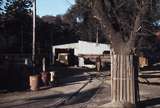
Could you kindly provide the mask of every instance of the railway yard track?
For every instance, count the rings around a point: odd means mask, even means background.
[[[110,79],[109,72],[101,72],[101,75],[97,72],[93,71],[89,72],[83,72],[80,74],[76,74],[71,77],[66,77],[63,82],[59,86],[44,90],[42,90],[34,92],[18,92],[12,93],[0,94],[0,108],[97,108],[102,105],[105,104],[111,100],[111,96]],[[146,79],[140,80],[139,84],[140,88],[140,108],[160,108],[159,100],[160,92],[159,93],[160,88],[159,83],[160,85],[159,74],[160,71],[155,71],[151,72],[141,72],[143,73],[139,76]],[[154,101],[152,100],[156,100],[156,102]]]
[[[93,80],[95,80],[99,81],[99,83],[97,87],[95,88],[94,88],[92,96],[88,96],[90,97],[85,103],[77,105],[78,108],[87,108],[87,107],[94,99],[102,90],[106,79],[106,75],[103,73],[100,74],[95,76],[94,75],[89,73],[89,72],[84,73],[87,74],[88,74],[89,77],[87,82],[86,80],[86,83],[85,83],[75,92],[70,95],[71,96],[66,97],[62,97],[58,99],[58,100],[53,103],[49,105],[45,106],[45,108],[59,108],[63,107],[61,108],[65,107],[66,108],[68,104],[68,108],[70,107],[70,104],[73,104],[79,101],[81,101],[82,98],[85,98],[86,95],[86,97],[90,94],[86,93],[83,93],[84,90],[85,92],[85,88],[89,87],[92,82],[93,84]]]
[[[66,88],[66,92],[64,93],[62,93],[54,94],[54,90],[55,91],[60,89],[64,87],[59,86],[61,87],[60,88],[58,87],[52,88],[51,90],[53,89],[53,92],[52,91],[39,91],[34,93],[35,92],[29,92],[22,94],[19,96],[15,94],[15,96],[6,96],[0,101],[0,108],[24,108],[28,107],[33,108],[88,108],[91,104],[96,96],[102,91],[105,82],[105,78],[106,74],[104,73],[98,74],[98,72],[84,72],[82,76],[80,77],[86,77],[86,79],[85,80],[81,82],[75,81],[71,87]],[[78,86],[74,87],[74,83],[76,84],[80,83]],[[71,90],[71,92],[67,91],[68,89],[72,89],[72,88],[76,90]],[[38,95],[34,97],[37,93]],[[0,98],[2,97],[1,95]],[[65,89],[65,87],[63,88]],[[13,93],[12,95],[14,95]],[[92,106],[91,108],[93,108]]]

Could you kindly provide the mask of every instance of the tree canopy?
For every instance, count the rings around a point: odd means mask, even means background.
[[[37,33],[38,37],[37,40],[39,47],[42,47],[57,44],[61,44],[76,41],[79,39],[89,41],[96,41],[98,35],[99,38],[99,42],[107,43],[109,39],[112,44],[112,46],[118,49],[119,45],[113,44],[114,43],[121,43],[121,46],[130,46],[127,48],[134,50],[134,48],[145,45],[139,45],[140,41],[154,39],[154,33],[155,27],[158,29],[157,23],[155,23],[160,17],[160,0],[152,0],[152,2],[149,0],[141,0],[143,1],[135,0],[125,0],[127,1],[119,0],[76,0],[76,4],[72,6],[72,8],[63,16],[55,16],[57,17],[49,16],[45,16],[41,18],[37,16],[37,29]],[[1,36],[0,40],[2,45],[6,47],[1,47],[1,51],[6,52],[31,52],[32,36],[32,4],[30,0],[7,0],[4,4],[3,12],[3,16],[1,13],[0,28]],[[1,5],[3,0],[0,0]],[[130,40],[137,40],[133,41]]]
[[[3,0],[0,0],[0,13],[2,10],[2,6]]]
[[[154,23],[158,20],[160,16],[159,11],[159,4],[160,4],[159,0],[107,0],[76,0],[76,5],[72,7],[72,9],[68,11],[67,17],[73,21],[76,21],[77,18],[82,18],[83,20],[82,24],[84,24],[83,28],[86,27],[86,29],[90,21],[91,23],[89,27],[93,27],[92,28],[98,24],[101,25],[101,29],[104,35],[109,38],[112,44],[112,46],[117,53],[129,53],[134,52],[135,48],[136,49],[140,39],[141,38],[145,39],[147,36],[147,38],[151,36],[153,38],[155,27],[154,29],[155,25]],[[92,29],[89,33],[93,32],[93,30]],[[86,20],[89,19],[88,21]]]
[[[68,11],[64,16],[65,20],[66,20],[73,25],[77,32],[77,33],[79,36],[81,40],[96,42],[97,36],[98,34],[98,38],[99,42],[105,43],[109,41],[108,40],[106,36],[104,36],[104,32],[102,32],[102,24],[100,24],[98,20],[93,17],[92,10],[88,5],[89,3],[90,5],[90,1],[76,0],[76,4],[72,6],[73,7],[69,10]]]
[[[31,53],[32,49],[32,4],[31,0],[7,0],[3,5],[4,7],[2,11],[3,11],[3,15],[0,16],[1,20],[0,21],[0,44],[1,42],[0,48],[0,52],[5,53],[21,53],[26,54]],[[36,44],[38,52],[44,53],[49,51],[47,50],[51,50],[51,46],[57,44],[63,44],[65,43],[74,42],[78,40],[78,36],[75,34],[75,30],[71,25],[67,23],[63,20],[63,16],[45,16],[41,17],[37,16],[36,19]]]
[[[22,50],[25,45],[25,42],[23,42],[24,38],[26,40],[30,40],[31,34],[30,34],[32,30],[31,27],[32,22],[31,17],[31,4],[30,0],[18,0],[20,1],[14,0],[6,0],[3,5],[4,5],[3,12],[3,16],[1,20],[1,28],[2,28],[0,32],[1,32],[1,40],[3,44],[1,50],[1,52],[10,53],[16,52],[20,52],[20,48]]]

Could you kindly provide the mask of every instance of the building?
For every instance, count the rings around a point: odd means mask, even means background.
[[[58,61],[62,63],[69,64],[70,57],[72,58],[74,58],[70,56],[73,56],[78,58],[78,62],[79,66],[83,66],[84,64],[83,59],[88,58],[94,58],[94,61],[97,56],[103,56],[104,52],[109,52],[110,50],[110,44],[104,44],[92,42],[83,41],[79,41],[76,43],[72,43],[68,44],[58,45],[52,46],[53,59],[53,63],[56,63],[54,62]]]

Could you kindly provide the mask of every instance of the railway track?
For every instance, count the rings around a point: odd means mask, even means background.
[[[61,108],[59,107],[64,106],[72,103],[74,100],[75,99],[80,97],[84,89],[85,90],[92,82],[92,81],[96,79],[98,81],[100,81],[100,83],[96,89],[94,93],[94,95],[92,95],[90,99],[84,104],[80,105],[80,107],[78,108],[86,108],[88,103],[90,103],[99,92],[101,91],[102,87],[102,86],[105,82],[105,74],[103,73],[97,76],[95,76],[92,74],[88,72],[84,73],[87,74],[89,77],[87,81],[75,92],[70,95],[71,96],[66,97],[62,97],[58,99],[57,100],[57,101],[53,103],[46,106],[44,107],[47,108]]]

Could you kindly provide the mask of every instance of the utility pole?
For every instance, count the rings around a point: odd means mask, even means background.
[[[39,78],[38,80],[39,75],[36,73],[35,64],[35,56],[36,50],[35,52],[36,48],[35,50],[36,46],[35,42],[36,32],[36,0],[32,0],[33,8],[33,38],[32,42],[33,40],[32,45],[32,67],[33,65],[32,73],[29,77],[30,85],[30,90],[33,91],[37,91],[39,88],[39,84],[38,86]]]
[[[32,61],[34,65],[35,63],[35,52],[36,48],[35,50],[36,46],[35,42],[36,32],[36,0],[33,0],[33,33],[32,46]]]
[[[97,30],[99,30],[97,25],[96,30],[96,42],[98,45],[99,41],[99,31]]]

